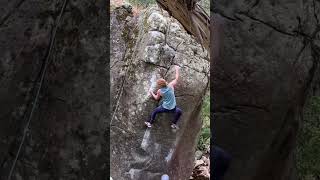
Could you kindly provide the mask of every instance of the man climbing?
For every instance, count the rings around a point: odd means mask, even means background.
[[[151,118],[146,122],[145,123],[147,127],[151,127],[151,126],[154,121],[157,114],[160,113],[166,112],[170,113],[174,113],[174,119],[172,122],[171,127],[175,129],[177,129],[178,128],[177,123],[182,113],[181,109],[177,107],[176,106],[176,101],[174,91],[174,87],[176,86],[179,76],[179,71],[180,67],[179,66],[175,66],[175,79],[169,83],[166,82],[166,80],[162,79],[157,80],[157,84],[159,88],[156,94],[155,95],[151,89],[150,92],[152,96],[155,100],[160,100],[158,99],[162,98],[162,104],[155,109],[152,113]]]

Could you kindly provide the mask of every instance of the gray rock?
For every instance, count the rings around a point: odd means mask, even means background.
[[[201,159],[202,155],[203,155],[202,151],[196,151],[195,154],[196,161],[197,160]]]
[[[294,153],[301,112],[305,101],[310,93],[319,92],[320,77],[319,54],[320,47],[315,42],[316,36],[319,32],[319,21],[315,18],[319,16],[319,2],[307,1],[302,2],[294,1],[235,1],[231,2],[215,1],[213,5],[215,13],[212,17],[212,49],[213,68],[211,72],[213,92],[211,96],[214,100],[212,113],[215,120],[215,131],[216,139],[215,143],[222,147],[233,156],[231,166],[225,178],[243,180],[283,180],[294,179],[295,170]]]
[[[130,22],[125,22],[118,18],[121,9],[116,9],[111,15],[111,47],[112,51],[111,58],[111,83],[112,112],[111,127],[111,176],[116,179],[132,179],[147,180],[160,179],[162,174],[168,174],[171,179],[188,179],[192,172],[197,135],[201,127],[199,116],[203,96],[208,89],[209,69],[209,63],[204,57],[208,54],[201,47],[183,28],[176,20],[168,16],[155,7],[151,7],[139,16],[132,18]],[[146,129],[144,122],[149,118],[152,111],[158,104],[156,101],[152,100],[148,92],[150,88],[156,90],[155,83],[156,79],[162,77],[170,81],[174,78],[174,63],[181,66],[181,76],[175,91],[178,105],[184,111],[179,124],[180,129],[175,132],[170,129],[170,122],[173,117],[169,115],[160,115],[151,129]],[[185,38],[178,48],[170,45],[181,43],[174,40],[175,36]],[[177,26],[175,33],[169,33],[168,26]],[[120,36],[124,31],[127,36]],[[195,49],[198,53],[194,54]]]
[[[34,112],[23,147],[14,171],[24,179],[31,179],[35,177],[39,179],[104,179],[109,168],[103,165],[109,161],[107,148],[110,140],[104,136],[109,130],[109,126],[107,114],[108,108],[106,100],[109,94],[106,82],[109,78],[106,70],[108,66],[107,50],[109,45],[107,41],[106,21],[108,14],[105,10],[104,1],[68,1],[55,37],[54,45],[37,106]],[[0,172],[0,179],[7,179],[10,169],[21,140],[23,130],[27,122],[24,114],[29,115],[32,101],[36,92],[32,91],[33,87],[37,88],[39,84],[33,84],[38,80],[38,76],[47,53],[53,28],[56,23],[63,1],[36,1],[16,1],[0,2],[0,24],[1,28],[0,45],[0,100],[1,104],[0,113],[0,139],[5,141],[0,141],[0,159],[1,163]],[[96,137],[94,141],[86,141],[91,137]],[[96,148],[96,144],[100,144],[103,149]],[[68,164],[71,159],[78,163]]]
[[[202,44],[206,49],[210,49],[209,45],[210,41],[210,31],[209,29],[210,19],[209,17],[203,8],[198,4],[199,0],[192,1],[178,0],[156,0],[157,4],[161,7],[166,10],[182,24],[184,28],[186,28],[188,32],[192,34],[197,38],[198,42]]]

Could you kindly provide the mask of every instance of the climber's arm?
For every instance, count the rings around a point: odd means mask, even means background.
[[[154,94],[152,90],[150,90],[151,95],[152,95],[155,100],[159,100],[160,98],[160,88],[157,92],[157,94]]]
[[[175,78],[175,79],[169,83],[169,86],[175,87],[179,78],[179,71],[180,67],[176,65],[175,68],[175,73],[176,71]]]

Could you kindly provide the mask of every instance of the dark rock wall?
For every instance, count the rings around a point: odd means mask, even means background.
[[[107,176],[109,157],[108,145],[109,141],[107,135],[108,131],[108,82],[109,76],[107,72],[108,64],[107,52],[108,46],[107,6],[104,1],[68,1],[56,34],[51,56],[36,109],[13,175],[14,179],[101,179]],[[63,1],[2,1],[0,3],[1,8],[0,15],[0,50],[1,54],[0,61],[0,100],[1,104],[0,113],[0,164],[0,179],[6,179],[21,140],[23,130],[30,112],[31,103],[34,98],[35,92],[32,87],[39,87],[35,83],[39,78],[40,71],[48,51],[49,44]]]
[[[309,90],[315,91],[319,85],[320,69],[319,65],[320,45],[320,30],[319,26],[320,10],[320,3],[316,1],[282,1],[217,1],[213,3],[213,32],[212,42],[215,46],[211,51],[213,61],[211,71],[212,75],[211,84],[214,90],[211,97],[215,100],[212,106],[216,143],[226,149],[234,158],[226,179],[251,180],[255,179],[264,180],[291,180],[295,178],[294,152],[301,113],[305,99],[308,97]]]

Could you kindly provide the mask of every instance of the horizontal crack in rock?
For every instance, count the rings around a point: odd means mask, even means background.
[[[214,9],[213,12],[214,13],[218,14],[227,19],[233,21],[237,21],[237,19],[235,18],[230,17],[224,14],[223,11],[222,11],[218,9]]]
[[[272,112],[271,111],[265,107],[260,106],[256,105],[248,104],[239,104],[237,105],[224,106],[217,108],[216,107],[213,111],[214,113],[217,112],[225,112],[229,110],[241,111],[240,108],[251,108],[258,109],[264,111],[268,113]]]
[[[296,37],[298,35],[291,32],[288,32],[277,27],[276,26],[271,24],[270,22],[266,22],[253,16],[246,12],[238,12],[237,14],[246,16],[247,17],[253,20],[261,23],[271,28],[280,33],[290,36]]]
[[[167,69],[171,66],[168,67],[157,64],[150,62],[143,61],[146,62],[144,63],[151,65],[163,68]]]

